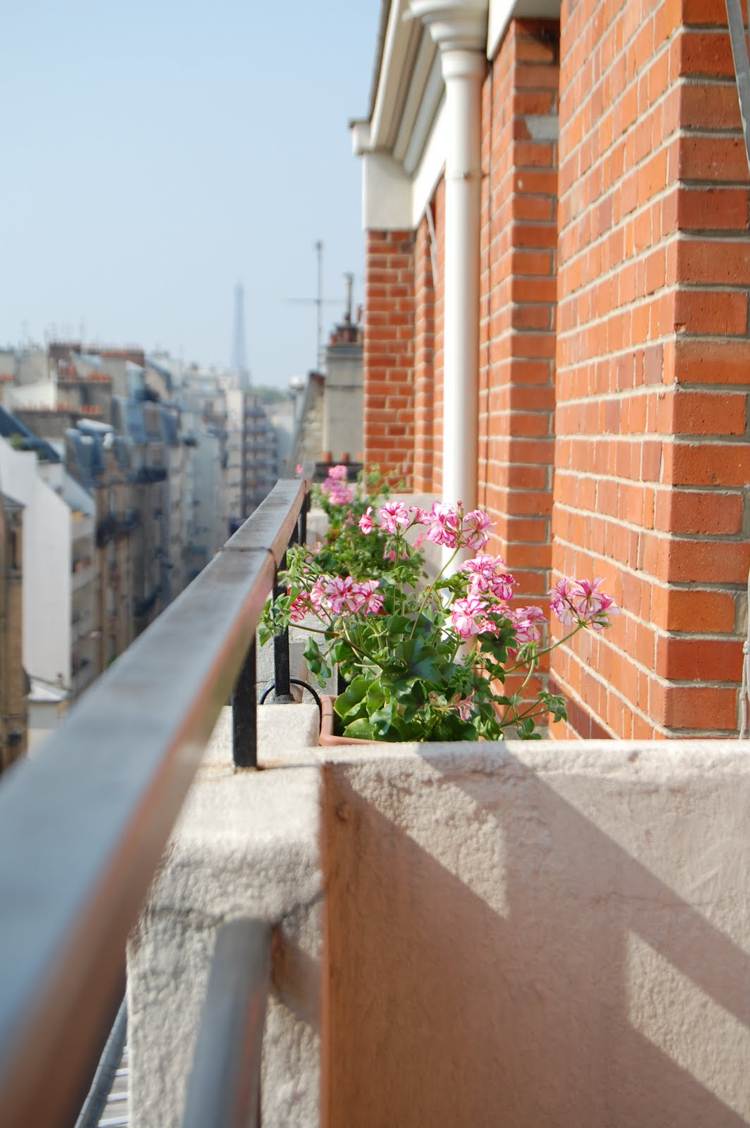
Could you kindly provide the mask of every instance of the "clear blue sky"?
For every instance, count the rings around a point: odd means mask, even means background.
[[[356,271],[355,295],[361,296],[363,251],[359,207],[359,166],[351,151],[347,120],[367,111],[380,0],[212,0],[130,0],[126,3],[80,0],[25,0],[4,6],[0,44],[0,344],[17,342],[25,329],[37,341],[52,324],[100,341],[165,347],[188,360],[225,365],[230,361],[233,288],[238,279],[245,283],[248,360],[256,382],[281,383],[315,364],[315,309],[283,303],[286,297],[315,295],[314,239],[325,240],[325,295],[344,295],[343,271]],[[340,311],[326,307],[331,320]]]

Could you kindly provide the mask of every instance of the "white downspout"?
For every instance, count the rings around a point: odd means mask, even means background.
[[[477,506],[480,237],[481,165],[480,117],[481,113],[481,85],[486,72],[486,44],[487,0],[411,0],[411,14],[426,23],[440,50],[442,71],[446,88],[447,142],[445,184],[443,459],[443,499],[452,505],[461,500],[467,510]]]

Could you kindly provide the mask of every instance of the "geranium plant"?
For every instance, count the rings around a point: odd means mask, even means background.
[[[544,691],[530,692],[530,683],[543,655],[582,630],[602,631],[616,607],[597,581],[561,579],[550,594],[550,608],[569,631],[554,643],[545,634],[545,614],[538,606],[515,606],[516,582],[499,557],[485,554],[490,521],[485,512],[435,503],[429,511],[387,498],[377,505],[347,484],[346,490],[328,487],[329,502],[341,508],[339,526],[347,540],[341,557],[328,544],[319,555],[304,546],[291,547],[282,581],[287,591],[266,608],[262,628],[262,640],[293,622],[312,635],[304,654],[312,671],[327,680],[336,664],[348,684],[334,706],[340,736],[387,741],[500,740],[508,728],[524,739],[538,739],[537,726],[550,716],[565,719],[564,698]],[[438,576],[426,583],[420,540],[424,538],[450,551]],[[350,559],[356,567],[342,575],[341,562]]]
[[[378,578],[395,560],[395,548],[387,528],[381,528],[370,518],[376,507],[387,510],[391,496],[391,485],[377,468],[361,472],[355,482],[348,482],[346,465],[331,466],[323,483],[314,487],[314,500],[326,514],[328,525],[323,541],[316,549],[316,562],[322,573],[363,579]],[[422,560],[403,543],[399,546],[401,566],[398,573],[405,582],[417,583],[422,570]]]

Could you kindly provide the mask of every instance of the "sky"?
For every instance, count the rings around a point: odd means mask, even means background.
[[[315,366],[316,338],[315,308],[285,300],[316,296],[315,239],[324,241],[324,295],[341,303],[326,307],[326,324],[343,313],[345,270],[355,272],[355,301],[362,297],[363,242],[360,214],[360,167],[352,152],[347,120],[367,113],[380,0],[203,0],[128,0],[127,4],[94,0],[27,0],[4,6],[0,44],[0,345],[43,340],[46,333],[100,342],[166,349],[188,362],[226,367],[231,361],[234,285],[244,282],[247,358],[254,382],[283,385]]]

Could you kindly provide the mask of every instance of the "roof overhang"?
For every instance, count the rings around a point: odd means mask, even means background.
[[[487,57],[492,60],[496,55],[511,19],[517,18],[560,19],[561,0],[490,0],[487,43]]]
[[[351,121],[353,149],[356,155],[363,157],[363,209],[364,227],[372,229],[406,229],[415,226],[426,204],[424,200],[416,218],[413,187],[441,106],[444,89],[438,49],[426,27],[409,13],[409,0],[383,0],[380,29],[369,119]],[[443,155],[430,188],[431,192],[442,168]]]
[[[419,224],[445,166],[445,139],[444,87],[439,49],[426,22],[412,14],[411,0],[382,0],[374,74],[372,80],[369,118],[350,121],[354,153],[363,159],[363,226],[367,229],[412,229]],[[489,0],[485,53],[490,60],[495,56],[512,17],[559,18],[560,0]],[[465,3],[467,10],[485,8],[481,0],[435,0],[426,7],[446,10],[455,18]],[[423,0],[417,0],[416,7],[421,11]]]

